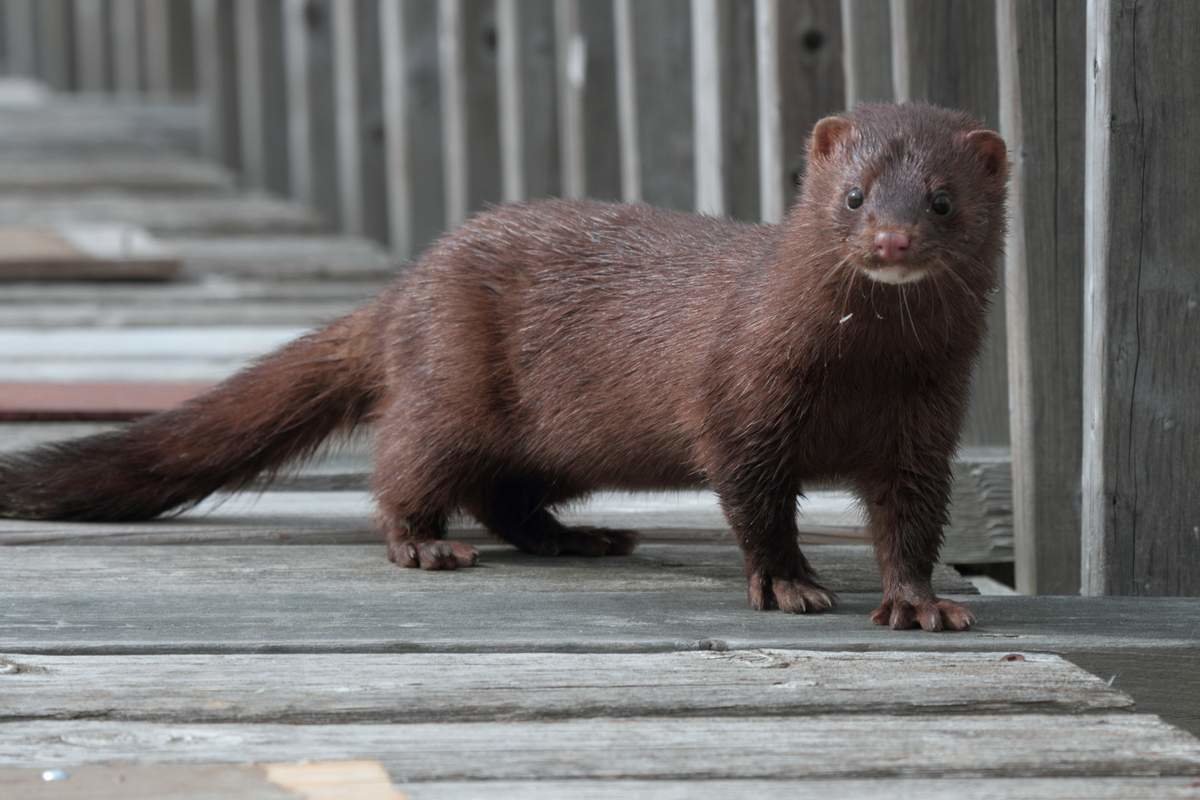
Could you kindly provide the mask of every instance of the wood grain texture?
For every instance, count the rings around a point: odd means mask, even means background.
[[[206,725],[72,721],[25,722],[0,728],[0,764],[27,764],[32,758],[67,765],[116,761],[165,762],[377,758],[397,781],[619,778],[660,779],[927,777],[1105,777],[1200,776],[1200,742],[1151,716],[1119,713],[1075,716],[1048,715],[907,717],[864,715],[793,718],[722,718],[585,720],[522,722],[308,725]]]
[[[1083,0],[1058,0],[1054,4],[1006,0],[998,5],[998,47],[1001,83],[1001,132],[1009,143],[1013,168],[1010,208],[1013,217],[1006,260],[1008,360],[1018,588],[1027,593],[1072,593],[1079,590],[1080,548],[1079,488],[1082,410],[1081,384],[1082,334],[1083,162],[1084,32],[1076,22],[1083,14]]]
[[[202,193],[226,193],[233,187],[233,179],[228,171],[212,163],[178,155],[107,155],[103,157],[65,158],[25,157],[10,152],[0,159],[0,192],[61,192],[107,190],[138,192],[169,192],[175,194]]]
[[[889,4],[880,0],[841,0],[846,98],[846,107],[852,107],[860,102],[891,101],[894,95],[894,83],[892,71],[892,42]]]
[[[896,0],[892,6],[893,49],[904,63],[904,69],[895,72],[897,100],[923,100],[968,111],[992,128],[999,126],[996,61],[995,10],[993,2],[955,2],[951,0]],[[971,404],[963,434],[965,446],[1006,446],[1009,440],[1004,290],[994,295],[989,316],[989,333],[974,374]]]
[[[247,545],[234,548],[129,546],[80,548],[65,553],[40,546],[5,550],[4,578],[34,589],[43,580],[86,582],[89,595],[114,592],[119,596],[141,583],[148,592],[161,575],[172,574],[175,592],[206,592],[253,583],[259,593],[290,592],[300,579],[314,591],[335,595],[342,585],[363,593],[401,591],[438,592],[446,581],[422,572],[400,573],[383,558],[379,547],[359,545],[278,548],[268,545]],[[464,575],[472,590],[501,592],[507,590],[561,593],[663,591],[738,592],[744,585],[741,554],[734,546],[713,544],[673,545],[646,545],[630,557],[617,559],[543,558],[521,553],[504,545],[485,545],[480,562],[491,566]],[[811,547],[810,561],[835,591],[867,594],[878,590],[879,578],[870,549],[860,546]],[[949,568],[939,567],[934,578],[937,590],[947,593],[975,593],[970,584]],[[157,575],[138,576],[146,564],[153,564]]]
[[[780,796],[821,798],[825,800],[960,800],[966,796],[978,800],[1195,800],[1200,792],[1191,778],[1141,779],[1137,778],[1031,779],[1021,778],[915,779],[890,778],[861,780],[751,780],[690,782],[675,780],[636,781],[630,780],[546,781],[512,782],[507,781],[469,782],[406,783],[401,788],[414,800],[461,800],[478,797],[482,790],[502,797],[521,797],[530,800],[554,800],[569,796],[578,800],[614,800],[634,797],[649,800],[692,800],[700,792],[710,797],[756,800],[776,794]]]
[[[1200,133],[1200,86],[1188,76],[1200,69],[1200,58],[1189,34],[1200,22],[1200,6],[1185,1],[1153,4],[1094,0],[1089,3],[1089,51],[1088,128],[1086,295],[1084,361],[1085,432],[1083,458],[1083,591],[1090,593],[1197,595],[1200,591],[1200,498],[1188,481],[1200,471],[1200,364],[1195,357],[1196,328],[1200,315],[1200,271],[1195,269],[1195,254],[1200,245],[1200,227],[1172,222],[1171,214],[1200,202],[1195,142]]]
[[[82,194],[56,193],[47,192],[30,195],[0,195],[0,225],[51,224],[74,222],[120,223],[143,226],[155,234],[196,235],[258,235],[316,233],[320,228],[312,213],[299,206],[264,196],[161,196],[103,191]]]
[[[1007,662],[997,653],[837,653],[785,650],[627,654],[413,654],[196,655],[147,656],[0,656],[0,723],[57,719],[205,723],[253,723],[426,722],[692,716],[799,716],[824,714],[1083,713],[1132,708],[1132,700],[1058,656],[1029,654]]]

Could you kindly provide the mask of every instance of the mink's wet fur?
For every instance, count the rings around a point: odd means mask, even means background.
[[[966,608],[934,597],[929,583],[947,518],[951,469],[1004,237],[1007,163],[1003,141],[966,114],[924,105],[868,105],[815,126],[801,195],[781,225],[752,225],[638,205],[556,200],[502,206],[483,212],[440,239],[375,302],[283,348],[178,409],[151,416],[120,430],[0,459],[0,516],[68,520],[141,520],[196,502],[217,489],[236,489],[311,452],[325,437],[363,422],[373,422],[377,449],[373,486],[390,558],[405,567],[450,568],[474,564],[475,548],[443,540],[447,516],[461,509],[522,550],[541,553],[626,553],[636,544],[632,532],[565,528],[553,517],[552,508],[600,489],[714,488],[743,552],[751,606],[805,613],[833,605],[797,545],[796,502],[804,482],[837,480],[854,488],[863,500],[883,577],[883,602],[873,618],[892,627],[965,628],[973,621]],[[873,240],[879,230],[901,230],[912,240],[904,267],[927,271],[925,279],[906,284],[881,282]],[[935,214],[930,197],[948,192],[951,213]],[[846,194],[857,186],[865,202],[851,209]]]

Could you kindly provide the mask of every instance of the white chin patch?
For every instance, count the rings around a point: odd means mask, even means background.
[[[906,266],[890,266],[886,267],[866,268],[861,270],[871,279],[879,282],[898,285],[903,284],[913,283],[922,279],[926,276],[927,270],[923,268],[914,268]]]

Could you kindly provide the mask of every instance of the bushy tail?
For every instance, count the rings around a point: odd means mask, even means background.
[[[272,474],[288,462],[309,456],[326,437],[352,428],[371,412],[382,390],[382,360],[374,306],[367,306],[286,346],[177,409],[147,417],[120,430],[41,447],[20,454],[0,457],[0,518],[111,521],[142,520],[195,503],[219,489],[241,489],[262,473]]]

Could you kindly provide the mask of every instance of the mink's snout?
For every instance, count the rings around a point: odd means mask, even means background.
[[[873,240],[873,253],[880,262],[889,264],[902,262],[908,257],[911,241],[907,233],[895,230],[884,230],[876,233]]]

